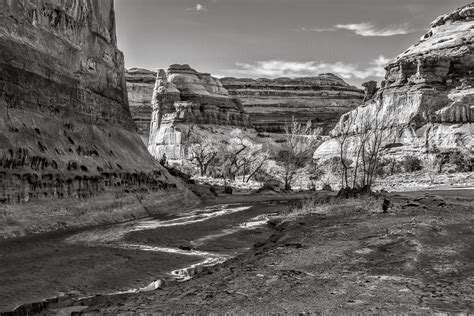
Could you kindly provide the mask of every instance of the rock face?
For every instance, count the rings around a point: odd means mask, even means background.
[[[421,38],[419,42],[408,49],[386,66],[386,76],[381,89],[377,91],[373,98],[355,111],[342,118],[334,133],[348,122],[352,122],[351,131],[357,135],[361,121],[375,118],[377,113],[385,121],[390,122],[390,128],[398,128],[400,132],[390,140],[395,146],[397,151],[406,153],[423,151],[428,147],[436,147],[441,149],[460,148],[473,150],[474,144],[473,138],[474,130],[473,121],[474,107],[474,3],[437,18],[433,23],[428,33]],[[336,141],[332,139],[322,145],[316,152],[316,156],[338,155]]]
[[[148,140],[150,129],[150,124],[152,112],[151,98],[152,96],[157,74],[156,72],[144,69],[133,68],[128,70],[127,70],[125,75],[127,87],[129,104],[132,117],[137,127],[138,132],[145,144],[148,144]]]
[[[288,78],[268,79],[248,79],[224,78],[220,79],[224,87],[228,90],[230,95],[237,97],[241,100],[245,110],[249,113],[255,128],[259,131],[280,133],[284,132],[284,127],[293,117],[303,123],[311,119],[314,124],[320,126],[326,132],[332,129],[338,121],[341,115],[353,109],[362,103],[364,92],[348,84],[338,77],[332,74],[323,74],[315,77],[299,78],[292,79]]]
[[[151,212],[172,210],[170,205],[183,206],[185,202],[196,203],[196,198],[154,161],[139,138],[129,110],[124,73],[122,53],[117,49],[113,0],[2,0],[0,7],[0,236],[8,237],[30,233],[115,222],[146,215]]]
[[[217,79],[208,74],[198,72],[187,65],[171,65],[167,72],[160,70],[157,76],[152,98],[153,111],[151,120],[148,150],[157,158],[161,158],[164,154],[171,159],[180,159],[185,155],[183,149],[184,142],[183,132],[188,126],[204,125],[242,127],[251,127],[249,117],[238,100],[230,97],[227,91]]]

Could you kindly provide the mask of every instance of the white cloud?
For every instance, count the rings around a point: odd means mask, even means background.
[[[343,29],[351,31],[358,35],[365,36],[380,36],[385,37],[390,36],[407,34],[413,32],[408,24],[396,25],[391,25],[381,29],[377,29],[373,24],[369,23],[361,23],[357,24],[339,24],[334,27],[339,29]]]
[[[367,22],[362,23],[352,24],[338,24],[328,28],[315,28],[302,27],[298,30],[304,31],[325,32],[329,31],[346,30],[350,31],[358,35],[368,37],[373,37],[377,36],[381,37],[385,37],[397,35],[402,35],[412,33],[413,31],[409,24],[392,25],[382,28],[377,28],[374,24]]]
[[[282,77],[294,77],[315,76],[322,73],[333,73],[345,79],[366,79],[370,77],[377,77],[381,78],[385,76],[384,66],[391,60],[383,56],[379,56],[378,58],[371,62],[364,68],[356,64],[341,62],[332,63],[316,62],[315,61],[301,62],[278,60],[261,61],[254,64],[242,63],[236,63],[237,68],[228,70],[225,72],[237,76],[244,76],[256,78],[261,77],[273,78]]]
[[[209,10],[203,5],[199,3],[197,3],[194,7],[186,9],[189,11],[198,12],[204,12]]]

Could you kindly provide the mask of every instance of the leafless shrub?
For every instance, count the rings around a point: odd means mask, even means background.
[[[304,125],[300,124],[292,117],[292,122],[285,127],[285,136],[286,142],[282,144],[282,149],[278,154],[278,160],[280,161],[282,168],[282,178],[284,182],[285,190],[291,190],[291,185],[298,170],[305,167],[312,159],[315,150],[320,141],[321,129],[319,128],[313,128],[310,120]]]
[[[383,116],[380,112],[381,107],[378,107],[374,115],[363,115],[359,109],[345,115],[343,118],[336,131],[336,139],[339,145],[340,153],[340,162],[342,167],[341,180],[342,191],[347,192],[357,191],[362,192],[370,192],[383,154],[382,150],[384,145],[387,141],[398,133],[399,128],[394,127],[393,121]],[[353,166],[348,164],[352,157]],[[352,151],[350,152],[350,145],[352,145]]]

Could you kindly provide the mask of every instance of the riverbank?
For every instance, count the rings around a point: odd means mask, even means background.
[[[330,213],[310,213],[285,220],[274,227],[272,235],[263,243],[258,243],[252,251],[205,271],[187,282],[174,285],[149,293],[96,298],[83,303],[89,307],[83,313],[116,314],[160,312],[169,313],[284,313],[318,312],[327,313],[397,313],[472,312],[474,308],[473,286],[474,220],[473,212],[474,190],[451,190],[447,191],[413,192],[388,195],[392,205],[385,214],[379,209],[367,209],[350,206],[330,208]]]
[[[268,239],[270,229],[264,225],[267,220],[266,214],[289,210],[288,201],[302,196],[279,197],[276,201],[270,201],[274,195],[245,198],[249,203],[224,203],[243,201],[236,197],[220,197],[213,206],[185,211],[178,214],[162,214],[156,217],[119,224],[66,232],[60,232],[0,242],[0,312],[13,311],[17,306],[42,301],[48,298],[64,297],[58,300],[64,305],[73,304],[78,298],[99,295],[113,294],[118,292],[135,291],[154,283],[159,286],[161,282],[170,282],[176,279],[185,279],[196,272],[202,270],[201,266],[211,265],[247,251],[256,241]]]

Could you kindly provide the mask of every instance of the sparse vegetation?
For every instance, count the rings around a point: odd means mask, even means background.
[[[406,172],[413,172],[418,171],[423,169],[422,162],[419,157],[413,156],[405,156],[402,161],[403,169]]]
[[[305,200],[300,207],[294,207],[289,209],[288,213],[283,215],[284,218],[289,218],[303,216],[310,214],[320,214],[333,215],[348,212],[382,212],[382,208],[383,200],[372,196],[368,196],[364,197],[358,198],[341,199],[325,200],[309,199]]]
[[[385,118],[380,112],[380,107],[375,114],[368,115],[362,112],[365,110],[358,109],[343,116],[340,123],[335,130],[336,140],[338,141],[340,152],[339,162],[341,167],[341,193],[347,197],[357,192],[370,192],[374,182],[383,154],[382,150],[385,143],[392,137],[397,134],[397,130],[389,119]],[[352,165],[348,163],[353,159]]]
[[[282,144],[283,148],[278,152],[278,156],[277,158],[282,168],[282,177],[285,190],[291,190],[294,178],[298,171],[303,168],[308,166],[308,163],[311,162],[315,150],[320,141],[320,137],[322,130],[319,128],[313,128],[310,120],[304,125],[300,124],[292,117],[292,122],[285,127],[285,136],[286,142]]]

